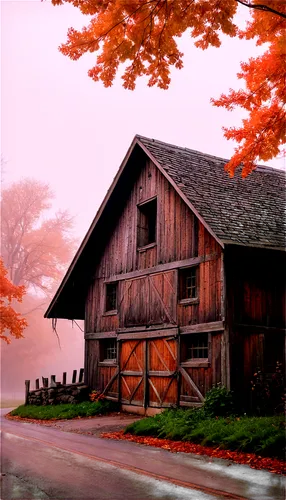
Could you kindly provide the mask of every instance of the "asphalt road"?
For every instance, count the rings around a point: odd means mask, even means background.
[[[1,500],[59,499],[70,500],[191,500],[209,500],[222,499],[241,500],[245,499],[256,500],[284,500],[285,484],[282,477],[263,471],[256,471],[244,466],[226,464],[221,461],[211,462],[205,458],[198,459],[184,454],[173,454],[160,449],[150,448],[127,442],[116,442],[93,437],[66,432],[38,425],[1,420],[1,459],[2,465]]]

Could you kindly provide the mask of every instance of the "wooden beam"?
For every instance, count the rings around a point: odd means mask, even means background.
[[[180,334],[186,334],[195,333],[206,332],[219,331],[223,331],[224,329],[224,322],[220,321],[216,321],[218,322],[201,323],[187,326],[181,327],[179,329]]]
[[[282,333],[286,334],[286,328],[275,327],[271,327],[260,325],[237,324],[234,324],[233,329],[234,333],[236,329],[237,329],[243,332],[243,331],[247,331],[249,333]]]
[[[200,256],[191,258],[158,265],[150,268],[129,272],[127,273],[114,275],[106,279],[105,279],[104,283],[106,283],[125,280],[140,277],[149,275],[170,270],[198,265],[203,262],[207,262],[212,260],[216,260],[219,256],[218,252],[204,256]]]
[[[93,340],[109,338],[116,338],[117,336],[117,335],[116,331],[110,331],[108,332],[87,332],[85,335],[85,339],[88,340]]]
[[[151,377],[173,377],[178,373],[175,371],[149,371],[148,374]]]
[[[201,402],[204,402],[205,399],[201,393],[198,388],[195,384],[186,370],[182,367],[180,367],[179,370],[182,375],[186,381],[188,385],[190,385],[194,391],[198,396]]]
[[[143,371],[133,371],[123,370],[125,371],[121,371],[120,374],[124,376],[138,376],[142,377],[143,375]]]
[[[146,339],[149,338],[172,337],[176,337],[178,334],[178,329],[176,328],[163,330],[159,330],[149,331],[149,329],[145,331],[141,329],[133,333],[118,333],[118,337],[117,335],[118,340]]]

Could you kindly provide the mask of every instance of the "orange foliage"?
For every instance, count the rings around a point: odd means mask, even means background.
[[[276,15],[255,10],[252,17],[252,21],[248,23],[247,28],[239,33],[240,38],[250,39],[254,37],[257,41],[257,45],[268,44],[268,49],[259,57],[250,59],[247,63],[241,63],[241,71],[237,76],[245,81],[245,89],[237,91],[231,89],[228,95],[221,95],[220,99],[212,100],[215,105],[231,110],[236,106],[240,107],[248,111],[248,118],[243,121],[243,127],[225,129],[225,138],[235,140],[239,145],[236,149],[234,155],[226,167],[232,176],[236,167],[242,163],[243,167],[242,175],[246,176],[253,170],[258,159],[267,161],[278,155],[281,145],[285,143],[285,86],[285,54],[286,50],[285,39],[285,32],[286,24],[284,19]],[[277,0],[266,2],[269,6],[277,7]],[[286,12],[286,5],[279,4],[280,10]]]
[[[68,32],[67,43],[59,47],[62,53],[75,60],[79,59],[86,52],[98,52],[95,66],[89,70],[89,76],[95,81],[101,80],[106,87],[111,86],[120,65],[130,61],[123,74],[123,87],[134,90],[136,78],[145,75],[149,78],[148,86],[156,85],[163,89],[167,89],[170,83],[170,67],[183,68],[183,54],[179,51],[176,39],[188,30],[195,41],[195,46],[205,49],[211,46],[220,47],[220,34],[248,39],[255,38],[258,45],[266,43],[268,48],[263,55],[242,64],[242,72],[237,76],[245,81],[246,90],[230,91],[229,95],[213,101],[216,106],[222,106],[228,109],[238,106],[249,111],[249,116],[238,129],[232,128],[225,130],[225,138],[237,141],[239,145],[227,168],[231,175],[242,162],[244,166],[243,175],[247,175],[254,167],[257,159],[268,160],[278,154],[280,145],[285,142],[285,117],[282,107],[285,100],[283,93],[285,74],[283,32],[285,28],[286,6],[279,0],[254,0],[250,3],[242,0],[115,0],[51,0],[55,6],[68,2],[80,9],[83,14],[92,16],[89,25],[80,31],[70,28]],[[234,19],[239,2],[251,8],[252,19],[244,32],[239,31]]]
[[[184,441],[174,441],[167,439],[146,436],[138,436],[130,434],[124,434],[124,431],[118,431],[120,432],[106,433],[101,434],[101,437],[109,439],[124,440],[135,442],[149,446],[161,448],[176,453],[190,453],[229,460],[242,464],[246,464],[250,467],[256,469],[265,469],[277,474],[281,474],[286,475],[285,461],[279,459],[259,456],[252,453],[248,453],[236,451],[221,449],[217,447],[210,447]]]
[[[26,320],[21,317],[21,315],[14,310],[11,303],[14,299],[21,303],[25,288],[22,286],[15,286],[7,279],[7,272],[1,259],[0,260],[0,338],[4,340],[9,344],[12,340],[4,333],[9,332],[14,338],[18,339],[23,337],[23,332],[27,324]]]

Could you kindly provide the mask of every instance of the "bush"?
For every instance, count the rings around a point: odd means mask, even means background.
[[[203,409],[186,409],[167,410],[158,415],[140,420],[133,423],[125,428],[125,433],[129,433],[137,435],[150,436],[175,440],[188,441],[207,446],[212,446],[219,447],[223,449],[236,450],[251,453],[256,453],[262,456],[284,458],[285,454],[285,424],[283,416],[267,417],[234,417],[224,418],[218,417],[212,418],[206,415]]]
[[[286,399],[285,394],[285,383],[282,364],[277,360],[275,370],[271,377],[268,377],[259,367],[253,375],[253,379],[251,380],[252,398],[252,410],[255,414],[262,415],[266,415],[277,414],[285,412],[285,403]]]
[[[234,396],[232,391],[228,391],[225,387],[218,383],[217,386],[213,386],[211,390],[207,392],[203,407],[206,416],[213,417],[225,417],[236,414],[235,407]]]

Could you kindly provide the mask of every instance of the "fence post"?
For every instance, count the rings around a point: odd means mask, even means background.
[[[66,385],[67,373],[68,372],[63,372],[63,379],[62,384],[65,385]]]
[[[36,391],[38,388],[39,390],[39,379],[36,379],[35,384]]]
[[[28,403],[28,399],[30,387],[30,380],[25,380],[25,405],[29,404]]]
[[[84,372],[84,368],[81,368],[79,374],[79,383],[82,383],[83,381]]]
[[[52,387],[56,386],[56,375],[51,375],[51,381],[50,386]]]
[[[76,383],[77,371],[78,370],[73,370],[72,383]]]

